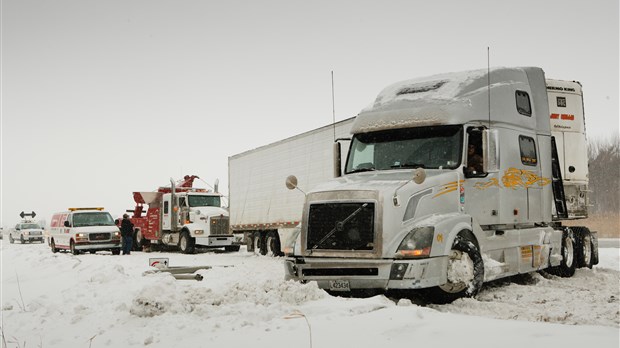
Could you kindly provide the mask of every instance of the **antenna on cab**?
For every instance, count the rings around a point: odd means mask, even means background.
[[[488,116],[489,130],[491,127],[491,97],[490,76],[490,49],[491,48],[487,47],[487,78],[488,98]]]

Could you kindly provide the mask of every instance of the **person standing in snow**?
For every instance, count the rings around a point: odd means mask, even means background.
[[[123,218],[121,223],[121,227],[120,227],[123,245],[122,248],[122,255],[129,255],[132,247],[133,239],[133,231],[134,225],[129,219],[128,214],[123,214]]]

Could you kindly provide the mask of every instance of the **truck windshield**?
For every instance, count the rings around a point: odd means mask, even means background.
[[[459,125],[435,126],[388,130],[369,133],[356,134],[353,138],[349,152],[345,173],[349,174],[362,171],[421,168],[438,169],[455,169],[460,165],[462,153],[462,146],[463,128]]]
[[[90,213],[78,213],[73,215],[73,227],[96,226],[115,226],[114,222],[111,216],[108,212],[94,212]]]
[[[188,198],[189,206],[192,207],[198,207],[211,206],[220,207],[220,197],[218,196],[195,195],[190,195]]]

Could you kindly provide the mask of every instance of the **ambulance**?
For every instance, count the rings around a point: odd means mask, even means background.
[[[121,234],[111,215],[101,207],[88,207],[86,208],[69,208],[67,211],[55,213],[52,218],[50,226],[50,238],[49,243],[51,250],[55,253],[61,250],[66,250],[75,255],[88,251],[92,253],[105,250],[110,251],[115,255],[120,254],[121,244]]]

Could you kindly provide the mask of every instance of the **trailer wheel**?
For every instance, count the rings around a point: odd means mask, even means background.
[[[55,247],[55,243],[54,239],[51,239],[50,243],[51,251],[54,253],[56,253],[60,250],[59,249]]]
[[[561,252],[563,258],[560,265],[553,267],[549,269],[549,273],[562,277],[571,277],[574,275],[576,267],[576,259],[575,240],[573,231],[569,228],[565,228],[562,234],[562,246]]]
[[[471,241],[459,235],[455,240],[451,249],[448,262],[447,275],[448,283],[428,289],[423,295],[434,303],[444,304],[449,303],[461,297],[474,297],[478,292],[482,286],[484,279],[484,266],[483,261],[477,246]]]
[[[254,232],[252,240],[254,253],[258,255],[265,255],[266,251],[262,234],[259,232]]]
[[[187,231],[183,231],[185,232],[182,232],[179,240],[179,247],[180,251],[186,254],[190,254],[194,252],[195,242],[194,238],[191,237]]]
[[[79,250],[75,249],[75,244],[73,240],[71,240],[70,243],[70,250],[73,255],[78,255],[80,253]]]
[[[274,231],[271,231],[267,234],[265,242],[266,250],[266,255],[274,257],[282,255],[281,254],[281,244],[279,238],[278,233]]]
[[[572,227],[575,234],[575,239],[577,242],[577,249],[576,256],[577,258],[576,267],[586,267],[591,269],[594,263],[594,257],[593,252],[594,248],[592,239],[592,235],[587,227]]]

